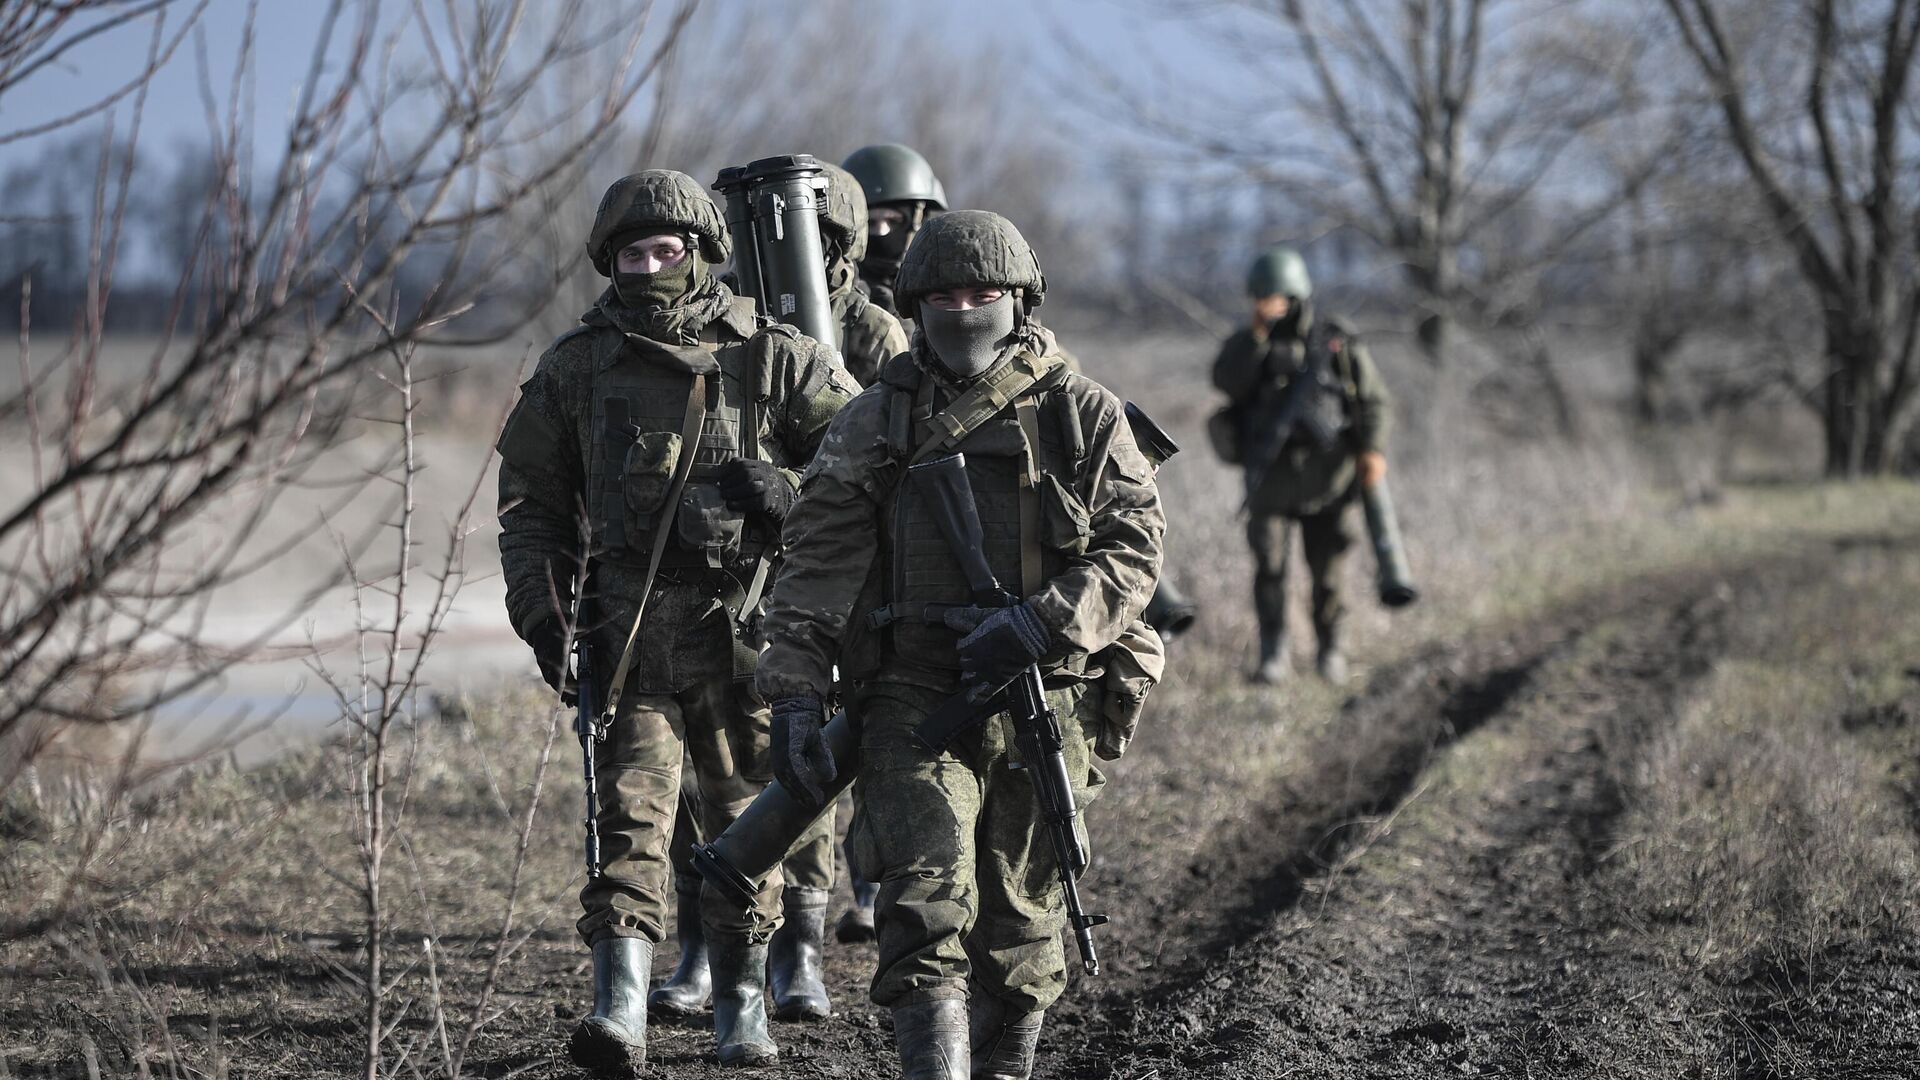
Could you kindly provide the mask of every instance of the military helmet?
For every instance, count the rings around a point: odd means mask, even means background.
[[[1023,290],[1027,310],[1041,304],[1046,284],[1034,252],[1012,223],[996,213],[977,210],[961,210],[934,217],[920,229],[905,254],[895,280],[896,301],[899,311],[913,313],[919,300],[932,292],[967,286],[993,285]]]
[[[841,166],[855,177],[863,190],[869,205],[907,201],[926,202],[939,211],[948,208],[944,187],[925,158],[919,152],[900,144],[888,143],[868,146],[855,151],[846,158]]]
[[[1295,300],[1305,300],[1311,296],[1312,287],[1304,259],[1295,249],[1280,245],[1264,252],[1255,259],[1248,273],[1247,286],[1249,295],[1256,298],[1283,294]]]
[[[646,170],[618,179],[608,188],[597,209],[586,247],[596,271],[610,277],[614,252],[609,243],[620,236],[649,228],[692,234],[697,244],[700,255],[711,266],[726,262],[731,245],[722,214],[705,191],[691,176],[673,170]]]
[[[860,184],[851,173],[839,166],[822,161],[821,166],[829,184],[820,217],[823,232],[837,236],[848,259],[856,264],[865,258],[868,242],[867,218],[868,206],[866,197]]]

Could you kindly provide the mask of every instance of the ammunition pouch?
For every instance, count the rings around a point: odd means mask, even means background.
[[[644,535],[651,530],[665,502],[672,485],[672,478],[679,459],[682,442],[680,434],[666,431],[645,431],[636,433],[634,441],[625,452],[622,467],[624,499],[629,518],[628,535]]]
[[[739,560],[746,531],[746,516],[728,505],[716,485],[709,483],[689,484],[682,495],[674,523],[676,538],[685,551],[703,553],[709,566],[720,567]]]
[[[1092,539],[1091,514],[1084,502],[1052,473],[1042,473],[1038,489],[1040,518],[1039,538],[1042,544],[1069,556],[1084,555],[1089,548]]]

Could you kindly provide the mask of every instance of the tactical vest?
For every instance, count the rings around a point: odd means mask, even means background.
[[[1244,413],[1248,427],[1242,434],[1242,447],[1257,448],[1267,439],[1282,438],[1282,446],[1271,448],[1275,452],[1289,444],[1308,444],[1325,453],[1334,450],[1350,425],[1348,409],[1349,388],[1338,371],[1339,350],[1334,343],[1346,337],[1326,321],[1318,320],[1310,328],[1303,345],[1304,358],[1298,369],[1276,371],[1275,356],[1270,353],[1255,407]],[[1246,455],[1256,461],[1262,456],[1257,450]]]
[[[890,638],[888,651],[902,660],[924,668],[958,672],[958,633],[940,622],[941,610],[975,603],[968,582],[930,510],[928,501],[905,476],[906,459],[935,431],[932,420],[948,403],[933,379],[920,375],[917,386],[902,386],[904,371],[920,374],[903,356],[891,363],[884,378],[894,388],[889,417],[889,453],[902,468],[885,512],[882,551],[887,567],[882,607],[867,618],[869,627],[883,630]],[[1023,594],[1022,478],[1028,468],[1028,439],[1011,404],[943,452],[962,452],[981,523],[983,552],[998,584],[1016,594]],[[1080,552],[1085,552],[1087,512],[1072,489],[1085,447],[1075,451],[1057,414],[1072,409],[1071,401],[1048,392],[1054,381],[1046,378],[1022,396],[1033,400],[1040,439],[1033,451],[1042,482],[1032,510],[1047,520],[1033,522],[1040,580],[1061,574],[1074,544],[1071,527],[1061,528],[1059,519],[1077,514],[1081,525]]]
[[[588,475],[592,519],[602,559],[644,568],[657,531],[664,525],[673,529],[661,563],[666,568],[706,567],[736,569],[755,560],[776,538],[753,521],[725,507],[714,478],[720,466],[743,455],[746,404],[757,388],[747,341],[737,340],[683,347],[623,338],[617,347],[598,351],[592,394],[592,438]],[[693,465],[677,507],[667,504],[674,472],[686,448],[682,446],[694,366],[704,366],[708,357],[718,366],[707,377],[701,434]]]

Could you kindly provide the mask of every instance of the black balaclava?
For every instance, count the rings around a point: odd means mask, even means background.
[[[1010,289],[994,302],[967,310],[947,310],[936,307],[923,300],[918,304],[918,325],[939,361],[948,371],[964,380],[974,378],[991,369],[1016,339],[1020,302]]]

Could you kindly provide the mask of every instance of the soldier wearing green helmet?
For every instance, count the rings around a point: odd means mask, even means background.
[[[1158,577],[1164,523],[1150,459],[1118,397],[1063,364],[1052,334],[1033,317],[1047,286],[1033,251],[1007,219],[979,210],[936,217],[923,228],[901,262],[895,297],[917,315],[913,346],[835,418],[782,533],[786,556],[767,610],[767,644],[755,681],[774,712],[774,768],[783,788],[805,802],[821,803],[839,768],[825,742],[826,704],[836,690],[860,730],[849,849],[880,884],[875,1003],[891,1009],[904,1075],[917,1080],[1028,1077],[1046,1011],[1066,986],[1058,869],[1032,783],[1010,758],[1011,721],[1004,711],[981,716],[942,751],[915,738],[921,723],[961,691],[981,701],[1036,664],[1062,729],[1066,773],[1081,805],[1102,781],[1090,759],[1120,755],[1158,665],[1158,639],[1138,620]],[[978,608],[927,493],[906,477],[912,464],[960,455],[982,526],[978,551],[1019,602]]]
[[[783,325],[766,326],[712,274],[730,252],[722,215],[698,183],[681,173],[649,169],[611,184],[588,232],[589,260],[612,283],[576,327],[551,344],[526,382],[499,439],[500,545],[508,614],[551,686],[571,694],[568,626],[592,660],[592,701],[604,701],[605,738],[593,743],[603,870],[582,888],[579,932],[592,951],[595,1003],[569,1042],[572,1061],[597,1076],[627,1078],[644,1068],[647,988],[654,946],[663,939],[669,876],[668,848],[684,757],[692,759],[705,830],[717,835],[770,779],[768,710],[751,683],[758,643],[740,613],[753,607],[754,568],[779,539],[780,525],[795,497],[798,471],[812,458],[832,416],[858,392],[828,348]],[[780,923],[775,874],[749,907],[711,896],[700,903],[712,966],[716,1042],[722,1064],[760,1064],[775,1058],[763,1001],[768,940]],[[584,552],[587,589],[574,596]]]
[[[841,355],[848,372],[863,386],[872,384],[887,361],[908,349],[910,343],[900,322],[887,307],[876,301],[860,276],[870,249],[871,214],[864,189],[852,173],[839,166],[822,163],[828,180],[827,203],[822,218],[822,236],[827,248],[829,301],[835,318],[842,330]]]
[[[867,252],[859,262],[861,279],[867,283],[873,302],[901,318],[911,318],[914,312],[897,306],[893,288],[903,255],[930,215],[948,209],[945,188],[923,155],[907,146],[892,143],[867,146],[853,152],[841,165],[862,187],[868,207]]]
[[[1254,602],[1259,625],[1259,659],[1252,678],[1273,684],[1289,678],[1285,600],[1293,533],[1298,527],[1312,583],[1312,620],[1317,639],[1317,671],[1332,684],[1343,684],[1348,670],[1341,635],[1344,608],[1339,589],[1340,566],[1354,539],[1346,513],[1363,489],[1379,484],[1385,476],[1390,398],[1367,348],[1347,323],[1314,310],[1312,285],[1304,259],[1292,248],[1277,247],[1262,253],[1250,267],[1246,286],[1254,310],[1250,326],[1228,337],[1213,366],[1213,382],[1230,400],[1212,419],[1208,433],[1223,459],[1244,466],[1249,539],[1255,558]]]

